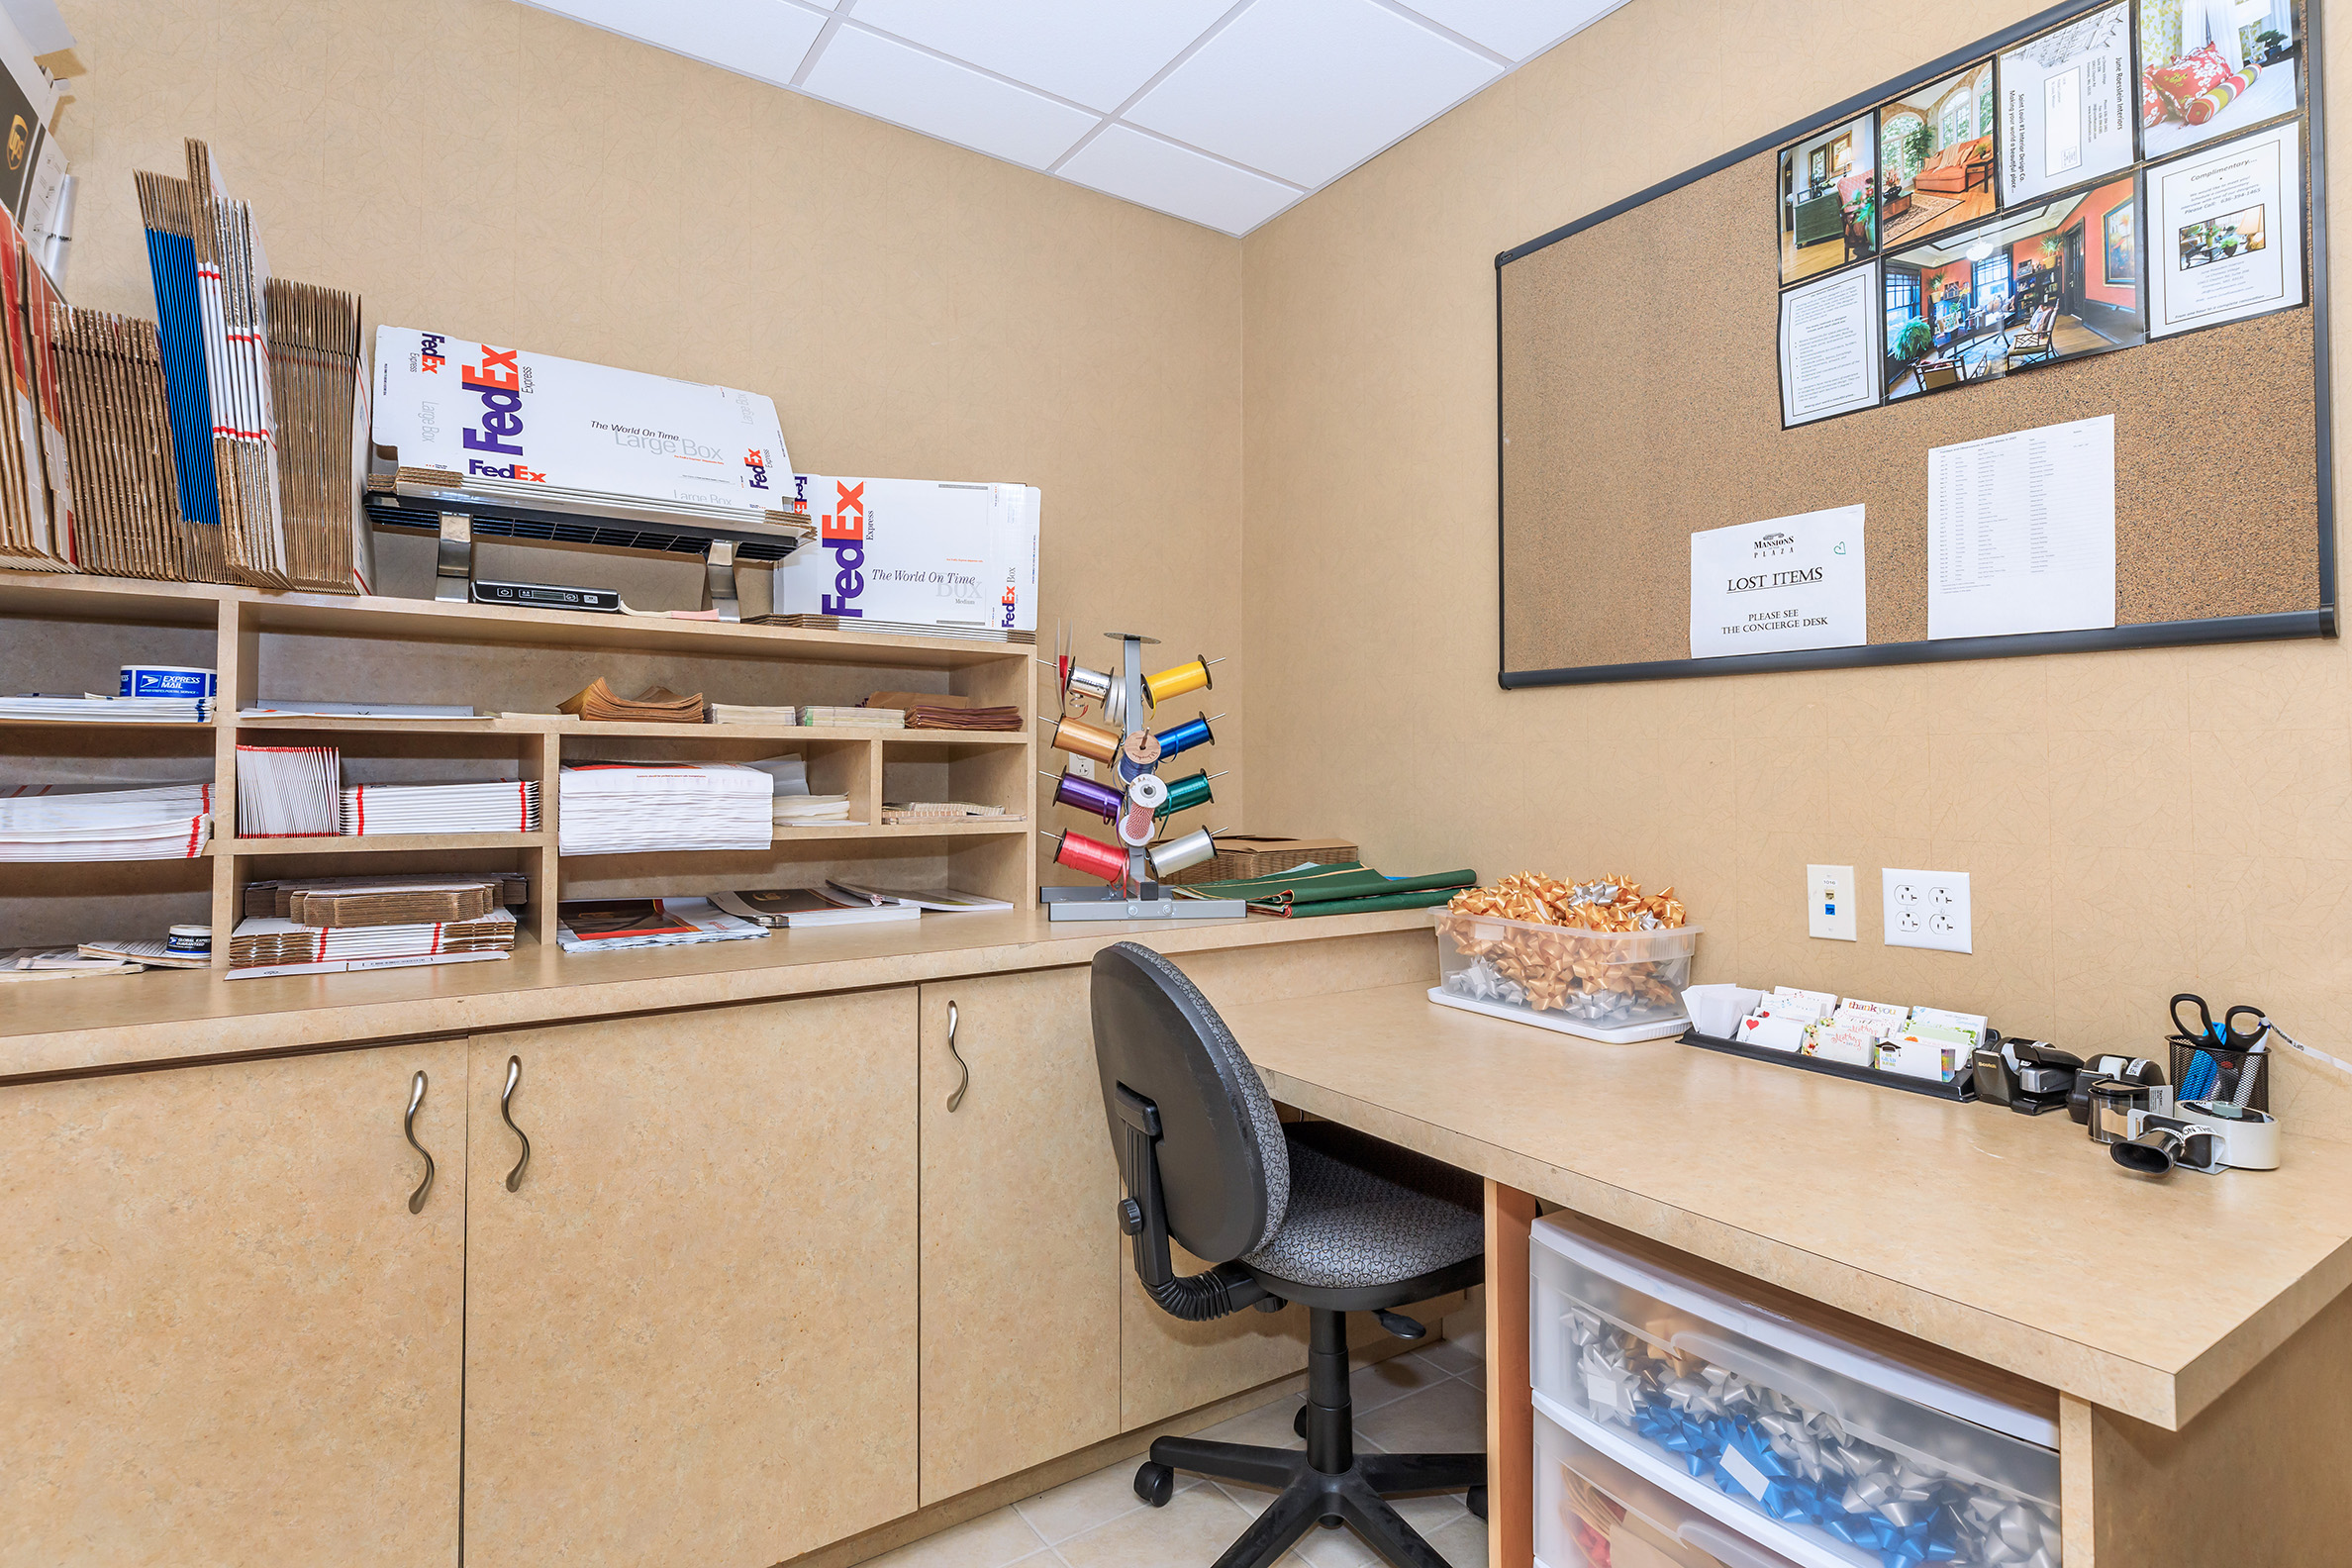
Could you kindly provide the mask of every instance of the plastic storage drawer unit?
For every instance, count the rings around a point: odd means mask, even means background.
[[[1535,1481],[1534,1553],[1540,1568],[1791,1568],[1791,1560],[1743,1538],[1738,1532],[1597,1452],[1538,1411],[1534,1414]]]
[[[1805,1568],[1906,1568],[1948,1563],[1964,1568],[2054,1568],[2060,1561],[2058,1437],[2053,1418],[1886,1356],[1675,1273],[1563,1216],[1537,1221],[1531,1240],[1531,1377],[1538,1409],[1575,1437],[1651,1483]]]

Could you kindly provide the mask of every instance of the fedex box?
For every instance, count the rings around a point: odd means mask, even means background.
[[[385,326],[377,332],[372,439],[377,445],[395,447],[401,466],[448,470],[473,483],[497,481],[661,502],[684,502],[759,511],[788,508],[790,466],[774,403],[764,395],[543,355],[441,333]]]
[[[823,615],[909,627],[1034,632],[1040,490],[1018,484],[797,475],[794,481],[818,530],[815,542],[798,550],[775,571],[774,606],[777,615]]]

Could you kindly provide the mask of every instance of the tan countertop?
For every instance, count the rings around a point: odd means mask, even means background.
[[[1435,1006],[1411,985],[1235,1007],[1226,1020],[1278,1100],[1359,1127],[1622,1227],[2113,1410],[2177,1430],[2352,1283],[2352,1145],[2297,1135],[2287,1118],[2281,1170],[2145,1180],[2125,1174],[2063,1114],[2030,1119],[1985,1105],[1956,1104],[1662,1041],[1613,1046]]]
[[[228,981],[213,971],[148,971],[140,975],[0,985],[0,1082],[107,1068],[284,1051],[343,1042],[445,1034],[1083,963],[1110,942],[1133,938],[1169,955],[1428,928],[1432,916],[1424,909],[1319,918],[1049,924],[1041,908],[971,914],[928,913],[918,921],[772,932],[767,937],[690,947],[569,955],[525,939],[508,960],[353,973]]]

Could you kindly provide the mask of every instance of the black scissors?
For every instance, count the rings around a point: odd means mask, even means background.
[[[2235,1051],[2247,1050],[2259,1041],[2267,1028],[2264,1010],[2250,1005],[2231,1006],[2226,1010],[2220,1023],[2214,1023],[2205,998],[2192,994],[2177,994],[2171,1000],[2171,1015],[2176,1028],[2175,1040],[2194,1046],[2216,1046]],[[2197,1028],[2184,1021],[2181,1011],[2183,1003],[2193,1005],[2197,1022]],[[2241,1014],[2253,1020],[2253,1028],[2241,1030],[2234,1022]]]

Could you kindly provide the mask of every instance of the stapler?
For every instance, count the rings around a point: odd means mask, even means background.
[[[2030,1117],[2066,1108],[2082,1064],[2081,1058],[2046,1042],[2007,1037],[1975,1048],[1971,1059],[1978,1098]]]

